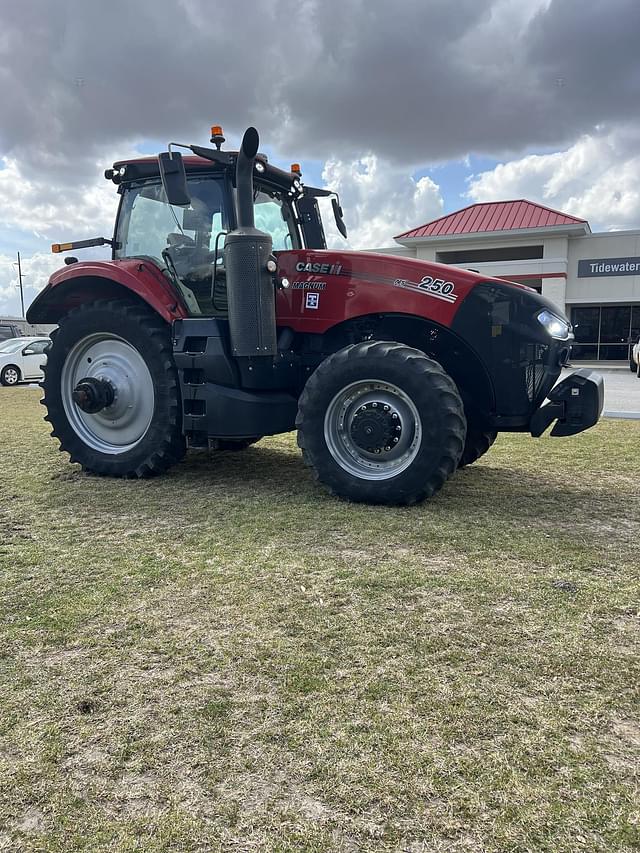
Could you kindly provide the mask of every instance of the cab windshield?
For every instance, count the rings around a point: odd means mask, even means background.
[[[160,181],[147,181],[127,187],[124,192],[117,228],[115,258],[145,257],[153,261],[178,285],[191,312],[212,315],[226,313],[226,290],[222,260],[225,232],[231,230],[224,183],[218,177],[199,177],[188,180],[191,203],[188,208],[169,206]],[[274,252],[299,246],[294,217],[288,205],[276,192],[255,188],[255,226],[272,235]],[[213,276],[217,242],[217,275]]]

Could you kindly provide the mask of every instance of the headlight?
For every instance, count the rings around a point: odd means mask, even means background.
[[[555,315],[549,311],[543,310],[537,316],[538,321],[542,324],[550,336],[559,340],[567,340],[573,337],[570,325],[567,321]]]

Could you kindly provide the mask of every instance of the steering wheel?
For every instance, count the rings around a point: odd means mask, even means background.
[[[172,249],[187,248],[195,248],[196,245],[194,239],[184,233],[172,232],[167,235],[167,240],[168,248]]]
[[[185,234],[168,234],[167,240],[169,244],[167,248],[171,255],[179,275],[186,278],[203,280],[210,279],[213,271],[212,265],[215,258],[215,252],[204,248],[197,247],[194,240]]]

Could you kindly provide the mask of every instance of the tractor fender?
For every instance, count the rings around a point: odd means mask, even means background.
[[[449,328],[430,319],[412,314],[386,313],[353,317],[333,327],[322,335],[324,350],[334,352],[343,347],[360,340],[379,340],[396,341],[420,350],[440,363],[457,384],[467,409],[477,412],[485,419],[489,418],[496,405],[495,391],[490,372],[486,364],[470,343],[462,338]]]
[[[53,273],[47,285],[34,300],[27,312],[27,318],[30,323],[41,323],[56,324],[68,312],[84,303],[106,298],[134,298],[146,303],[168,323],[188,316],[188,311],[176,289],[151,259],[140,258],[110,261],[92,261],[73,263]]]

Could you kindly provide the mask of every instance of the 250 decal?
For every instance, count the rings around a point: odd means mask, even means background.
[[[419,283],[412,282],[404,279],[395,279],[394,285],[415,290],[420,290],[433,297],[452,303],[456,302],[457,296],[454,283],[443,279],[435,279],[430,276],[424,276]]]

